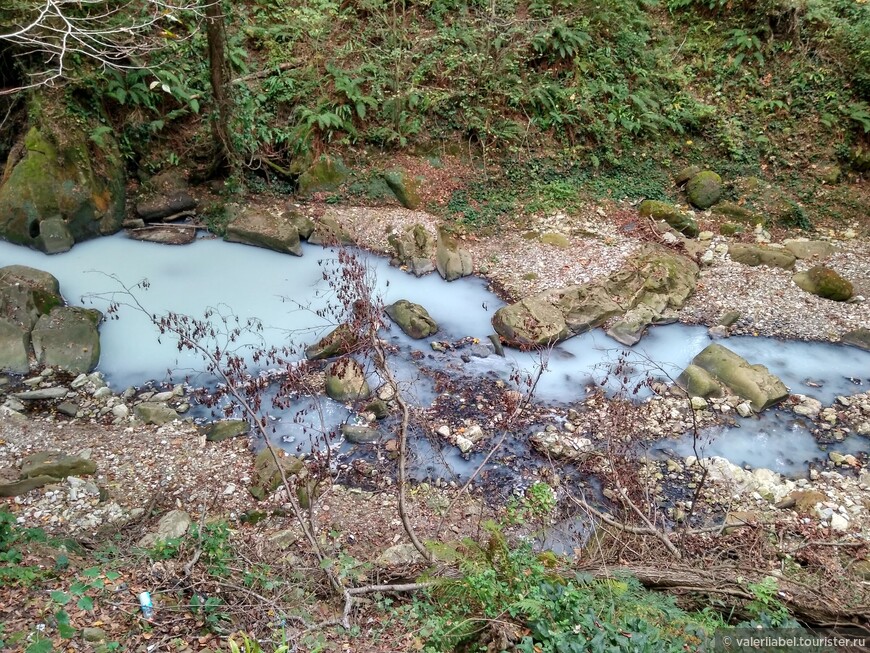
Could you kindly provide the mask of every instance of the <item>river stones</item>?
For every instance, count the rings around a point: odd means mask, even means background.
[[[740,356],[719,344],[711,344],[693,358],[690,364],[677,380],[677,384],[686,390],[689,395],[705,397],[722,395],[726,389],[731,393],[749,401],[753,410],[758,412],[788,397],[788,388],[763,365],[752,365]]]
[[[699,233],[699,228],[697,223],[694,218],[676,207],[665,202],[654,200],[645,200],[639,205],[638,210],[641,216],[648,217],[666,222],[672,228],[691,237],[696,237]]]
[[[818,265],[805,272],[796,273],[793,277],[793,282],[805,291],[820,297],[836,301],[846,301],[853,296],[853,287],[851,283],[829,268]]]
[[[87,373],[96,368],[100,355],[100,343],[98,325],[101,315],[97,310],[64,306],[55,308],[47,315],[42,315],[30,333],[35,356],[40,365],[59,368],[74,374]]]
[[[756,266],[763,265],[769,267],[775,267],[788,270],[794,267],[796,259],[795,255],[790,252],[780,249],[770,248],[759,245],[751,245],[739,243],[729,244],[728,253],[732,260],[745,265],[752,266]]]
[[[325,383],[327,395],[334,400],[341,402],[354,401],[367,398],[371,393],[369,385],[366,380],[364,370],[361,364],[352,358],[346,357],[340,359],[329,365],[326,369]]]
[[[401,329],[408,336],[415,339],[423,339],[435,334],[438,330],[438,325],[431,317],[423,306],[404,300],[400,300],[384,308],[387,314]]]
[[[646,244],[639,249],[630,265],[600,281],[541,292],[498,310],[493,317],[493,325],[496,331],[509,345],[544,345],[560,341],[599,326],[609,319],[624,314],[631,309],[639,308],[616,333],[641,333],[644,319],[649,319],[648,324],[667,319],[666,312],[680,307],[694,290],[698,271],[697,265],[688,258],[653,244]]]
[[[442,228],[438,232],[436,247],[436,267],[439,273],[445,280],[450,281],[473,274],[473,266],[470,251],[460,246],[459,241]]]
[[[686,185],[686,191],[689,202],[698,209],[705,210],[711,207],[721,199],[722,193],[722,182],[721,178],[717,173],[707,170],[698,173],[689,180]]]
[[[594,450],[594,446],[588,438],[581,437],[556,431],[541,431],[530,436],[530,441],[535,449],[549,457],[570,461],[578,461]]]
[[[319,360],[347,354],[353,351],[359,343],[359,336],[350,324],[345,323],[340,325],[317,342],[307,347],[305,351],[306,357],[310,360]]]
[[[435,254],[436,246],[436,238],[422,225],[418,223],[406,228],[402,233],[389,235],[388,242],[394,251],[396,262],[401,266],[405,266],[418,277],[436,270],[432,260]]]
[[[256,209],[248,209],[243,211],[227,226],[224,239],[229,242],[233,242],[260,247],[298,256],[302,255],[299,232],[295,223],[285,215],[276,216],[264,211]]]

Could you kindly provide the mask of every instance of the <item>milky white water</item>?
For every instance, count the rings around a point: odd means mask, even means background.
[[[106,309],[112,297],[127,301],[118,291],[148,279],[148,289],[134,289],[135,298],[151,313],[177,312],[200,318],[209,307],[242,323],[253,317],[263,325],[262,333],[250,333],[234,346],[303,344],[312,343],[335,325],[317,313],[336,301],[323,276],[324,270],[335,269],[336,253],[308,245],[302,258],[204,237],[187,246],[169,246],[137,241],[119,235],[78,244],[69,252],[55,257],[0,241],[0,265],[21,264],[52,272],[60,281],[62,293],[69,303]],[[553,349],[535,393],[539,401],[566,403],[584,397],[590,384],[603,379],[620,356],[629,356],[629,387],[647,375],[674,378],[710,341],[705,328],[671,325],[653,328],[635,348],[625,348],[597,330],[571,339]],[[723,343],[751,362],[764,364],[794,392],[813,396],[828,404],[838,395],[863,391],[870,382],[870,353],[836,345],[735,336]],[[492,333],[491,316],[503,304],[482,279],[466,278],[448,284],[435,274],[418,279],[389,265],[385,259],[360,252],[376,283],[376,292],[387,304],[403,298],[424,305],[441,327],[436,339],[454,341],[469,335],[484,340]],[[193,375],[204,368],[201,360],[191,353],[178,351],[174,340],[160,334],[143,312],[121,305],[117,320],[107,320],[101,327],[102,354],[99,368],[116,390],[153,380],[161,382]],[[740,429],[729,429],[715,440],[711,453],[789,473],[806,468],[806,461],[821,455],[806,427],[770,415],[740,421]],[[540,360],[536,354],[508,351],[507,357],[470,358],[466,363],[454,354],[433,354],[428,341],[413,341],[395,328],[387,334],[402,352],[395,360],[396,373],[418,405],[427,405],[433,398],[431,383],[419,374],[419,365],[456,370],[465,375],[493,374],[507,380],[516,367],[531,373]],[[275,414],[276,433],[289,443],[297,443],[307,432],[289,416]],[[323,399],[327,426],[349,419],[350,413],[342,406]],[[864,439],[850,438],[850,448],[867,448]],[[685,443],[674,442],[672,450],[686,455]],[[412,349],[425,354],[421,362],[411,360]],[[618,390],[618,381],[611,377],[608,389]]]

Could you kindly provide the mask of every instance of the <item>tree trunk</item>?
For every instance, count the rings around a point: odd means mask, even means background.
[[[208,0],[205,9],[207,38],[211,86],[214,103],[214,113],[212,125],[215,148],[215,155],[211,171],[212,175],[223,167],[232,170],[235,166],[234,150],[230,134],[229,121],[232,105],[229,69],[226,54],[225,18],[220,0]]]

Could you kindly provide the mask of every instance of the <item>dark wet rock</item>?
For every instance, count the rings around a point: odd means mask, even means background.
[[[354,329],[348,324],[341,324],[332,331],[317,342],[307,347],[305,351],[306,357],[310,360],[320,360],[350,353],[355,350],[359,343],[359,337]]]
[[[372,393],[365,377],[365,372],[361,364],[352,358],[346,357],[338,360],[328,366],[326,370],[326,392],[329,397],[339,402],[354,401],[367,398]]]
[[[196,237],[196,227],[192,226],[160,225],[152,225],[128,230],[128,236],[136,240],[172,245],[183,245],[192,243]]]
[[[418,277],[435,270],[434,259],[436,247],[436,239],[422,224],[416,224],[407,228],[399,234],[390,234],[387,241],[393,249],[399,265],[405,266]]]
[[[153,222],[167,219],[180,214],[186,214],[195,210],[198,202],[191,196],[187,190],[173,190],[164,195],[153,196],[138,202],[136,206],[136,212],[139,218],[146,222]]]
[[[415,339],[423,339],[435,334],[438,330],[438,325],[421,305],[404,300],[400,300],[384,308],[387,314],[401,329],[408,336]]]
[[[740,311],[728,311],[719,319],[718,325],[725,327],[729,327],[734,325],[741,317]]]
[[[404,170],[392,170],[383,174],[384,180],[399,202],[405,207],[410,209],[414,209],[418,208],[421,202],[419,193],[420,179],[408,175]]]
[[[299,232],[295,224],[284,216],[275,216],[263,210],[249,209],[243,211],[227,226],[224,239],[229,242],[235,242],[269,249],[298,256],[302,255]]]
[[[65,130],[62,147],[45,130],[34,127],[23,137],[21,158],[7,163],[7,173],[0,181],[0,238],[47,252],[65,251],[75,242],[118,231],[124,216],[124,165],[114,140],[107,134],[97,156],[86,133],[75,128]]]
[[[97,310],[64,306],[55,308],[47,315],[41,316],[30,334],[36,360],[42,365],[58,368],[74,374],[91,372],[96,366],[100,356],[100,343],[98,325],[101,315]]]
[[[560,341],[597,327],[612,317],[623,315],[629,309],[645,307],[632,315],[635,321],[643,314],[664,319],[668,310],[678,309],[694,290],[698,271],[697,265],[689,259],[659,246],[649,244],[642,247],[636,254],[632,264],[600,281],[541,292],[498,310],[493,318],[494,329],[508,343],[514,345],[545,344]]]
[[[207,441],[212,442],[220,442],[228,439],[245,435],[250,432],[250,424],[245,420],[221,420],[206,425],[202,431]]]
[[[723,190],[721,177],[716,173],[708,170],[698,173],[689,180],[686,185],[686,191],[689,202],[694,206],[702,210],[706,210],[716,204],[721,198]]]
[[[458,240],[442,228],[438,232],[436,247],[436,267],[439,273],[445,280],[450,281],[473,274],[473,266],[470,252],[459,244]]]
[[[640,215],[663,221],[672,228],[690,237],[697,237],[699,233],[699,228],[697,223],[693,217],[674,206],[662,201],[652,200],[644,200],[638,208]]]
[[[755,245],[735,243],[728,246],[728,253],[732,260],[745,265],[754,266],[763,265],[769,267],[775,267],[788,270],[793,268],[796,260],[795,256],[786,250],[766,247],[761,245]]]
[[[678,385],[686,390],[690,396],[710,397],[723,395],[726,389],[731,393],[749,401],[753,410],[759,412],[789,396],[787,387],[763,365],[753,365],[735,353],[718,344],[711,344],[692,359],[691,363],[677,380]]]
[[[76,417],[76,416],[81,408],[78,404],[70,401],[65,401],[57,406],[57,411],[62,414],[72,418]]]
[[[384,401],[380,399],[375,399],[375,400],[366,405],[363,410],[364,412],[373,414],[377,420],[386,418],[390,412],[388,404]]]
[[[805,272],[801,272],[793,276],[793,282],[806,292],[835,301],[846,301],[852,297],[854,291],[851,283],[836,272],[819,264]]]

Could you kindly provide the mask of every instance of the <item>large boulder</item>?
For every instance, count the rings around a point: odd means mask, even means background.
[[[334,217],[325,215],[313,223],[313,228],[308,237],[308,242],[312,244],[325,246],[344,245],[352,244],[353,239]]]
[[[400,300],[384,308],[387,314],[402,330],[405,334],[415,339],[426,338],[438,332],[438,325],[431,317],[423,306],[404,300]]]
[[[702,397],[719,396],[727,391],[749,401],[754,411],[758,412],[790,396],[787,387],[763,365],[753,365],[729,349],[715,343],[710,345],[692,359],[690,364],[677,380],[677,384],[686,390],[690,396],[698,396]]]
[[[547,290],[500,309],[494,314],[493,323],[496,332],[507,342],[514,345],[544,345],[557,342],[600,326],[609,319],[624,314],[632,309],[638,309],[627,319],[633,323],[624,327],[634,332],[642,332],[641,318],[650,320],[647,324],[669,319],[669,311],[680,308],[694,290],[698,271],[697,265],[688,258],[653,244],[647,244],[639,249],[631,264],[602,280],[561,289]]]
[[[256,246],[298,256],[302,256],[299,231],[293,221],[289,219],[287,215],[276,216],[264,211],[255,209],[245,209],[227,227],[224,237],[226,241]]]
[[[418,277],[433,271],[435,267],[432,261],[436,248],[436,239],[422,224],[414,224],[398,234],[389,234],[388,242],[395,252],[395,258],[399,265],[405,266]]]
[[[666,222],[672,228],[691,237],[697,237],[699,233],[699,228],[697,223],[691,215],[683,212],[676,207],[665,202],[654,200],[645,200],[639,205],[638,210],[641,216],[648,217]]]
[[[0,185],[0,238],[50,253],[65,251],[75,242],[118,231],[124,218],[124,166],[117,147],[109,136],[105,135],[99,148],[82,132],[74,128],[65,131],[60,144],[44,130],[34,127],[25,136],[20,148],[20,156],[10,155]]]
[[[711,212],[715,215],[731,221],[735,221],[744,224],[755,225],[764,223],[764,217],[755,213],[741,205],[728,201],[721,201],[711,208]]]
[[[419,178],[413,177],[401,170],[393,170],[386,172],[383,176],[384,180],[399,202],[405,207],[410,209],[414,209],[418,208],[421,202],[419,191],[420,182]]]
[[[342,402],[353,401],[367,398],[372,393],[366,380],[365,372],[361,364],[352,358],[346,357],[338,360],[328,366],[326,370],[325,384],[327,395],[334,400]]]
[[[796,273],[793,277],[793,282],[805,291],[820,297],[836,301],[846,301],[852,297],[854,291],[851,283],[836,272],[826,267],[818,265],[805,272]]]
[[[175,167],[155,175],[147,183],[148,189],[138,200],[136,206],[136,213],[143,220],[147,222],[171,219],[177,216],[184,215],[196,209],[197,205],[196,199],[192,197],[189,191],[187,181],[181,171]]]
[[[783,249],[778,249],[761,246],[738,243],[734,243],[728,246],[728,253],[733,261],[750,266],[756,266],[763,265],[769,267],[776,267],[788,270],[794,267],[796,259],[795,255]]]
[[[788,239],[784,241],[785,249],[799,259],[805,260],[810,259],[820,260],[829,257],[835,250],[834,245],[827,241],[796,239]]]
[[[40,451],[32,454],[23,459],[20,470],[6,469],[0,469],[0,497],[8,497],[19,496],[39,487],[58,482],[63,479],[72,476],[93,475],[96,471],[96,464],[92,460],[79,456],[71,456],[58,451]]]
[[[717,173],[707,170],[698,173],[689,180],[686,185],[686,191],[689,202],[698,209],[705,210],[711,207],[721,199],[723,190],[721,177]]]
[[[24,373],[29,370],[29,356],[31,349],[31,331],[41,316],[47,315],[51,310],[63,304],[57,279],[49,273],[19,265],[0,268],[0,371]]]
[[[32,344],[37,361],[44,366],[56,367],[74,374],[88,373],[96,367],[100,356],[100,344],[98,326],[101,316],[97,310],[63,306],[54,308],[50,313],[39,318],[31,333]]]
[[[469,251],[459,245],[457,240],[443,229],[439,229],[436,246],[436,267],[440,275],[449,282],[459,278],[471,275],[473,271],[472,259]]]

